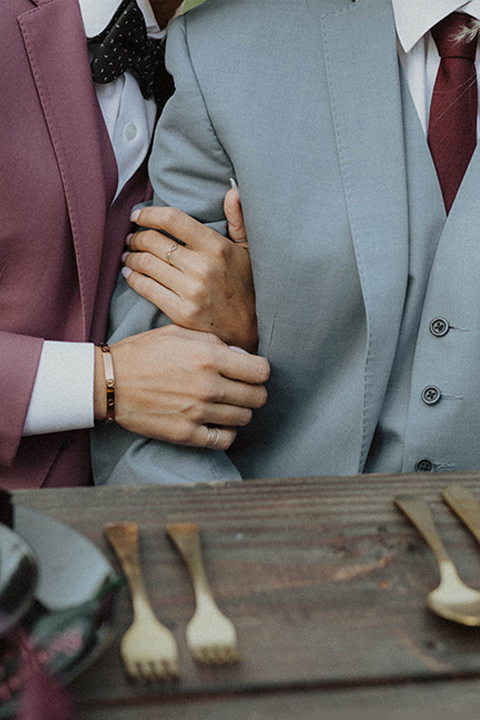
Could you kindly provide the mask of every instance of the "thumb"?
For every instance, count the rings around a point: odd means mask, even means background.
[[[227,192],[224,201],[224,210],[228,223],[228,232],[231,239],[236,242],[246,241],[246,232],[241,204],[239,198],[233,188]]]

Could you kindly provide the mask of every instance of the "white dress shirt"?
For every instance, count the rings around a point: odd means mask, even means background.
[[[480,0],[471,0],[467,2],[462,2],[458,0],[392,0],[396,26],[398,51],[406,79],[421,123],[425,133],[427,135],[430,103],[440,60],[435,43],[429,31],[438,22],[451,13],[458,10],[465,12],[480,20]],[[480,60],[478,50],[476,60],[477,74],[480,78]],[[480,118],[476,124],[479,128]]]
[[[45,341],[42,352],[24,428],[23,435],[29,435],[92,427],[94,419],[93,398],[94,356],[94,345],[90,343],[72,343]],[[153,98],[144,99],[134,75],[128,71],[113,82],[103,85],[95,85],[98,100],[112,144],[118,167],[118,179],[117,195],[142,163],[147,153],[153,132],[156,116],[156,104]],[[105,28],[118,6],[121,0],[78,0],[87,37],[93,37]],[[139,7],[144,14],[148,35],[158,40],[165,36],[166,31],[159,28],[148,0],[137,0]],[[181,5],[177,14],[183,10]]]

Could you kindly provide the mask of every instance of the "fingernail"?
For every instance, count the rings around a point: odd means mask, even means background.
[[[129,268],[125,266],[121,268],[121,273],[124,278],[127,279],[132,272],[133,271]]]
[[[235,346],[229,346],[229,348],[237,352],[243,353],[246,354],[251,354],[242,348]]]
[[[129,251],[125,251],[121,256],[121,261],[123,264],[130,253]]]
[[[132,237],[133,237],[133,233],[129,233],[126,237],[125,240],[125,244],[128,246],[130,246],[130,242]]]
[[[240,200],[240,195],[238,185],[235,180],[234,178],[230,178],[230,180],[231,188],[234,190],[238,200]]]
[[[140,209],[136,209],[131,213],[130,218],[131,222],[136,222],[140,214],[141,210]]]

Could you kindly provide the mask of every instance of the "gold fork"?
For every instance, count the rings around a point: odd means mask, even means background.
[[[171,631],[159,622],[155,616],[148,598],[139,557],[138,526],[135,522],[127,523],[109,523],[104,526],[105,533],[119,560],[128,582],[132,598],[134,620],[121,639],[121,654],[128,674],[137,680],[158,680],[176,678],[179,673],[177,644]]]
[[[240,660],[237,644],[237,635],[233,623],[221,612],[216,604],[209,586],[202,560],[200,541],[198,526],[192,523],[167,524],[167,532],[186,564],[191,577],[194,589],[196,604],[195,612],[188,624],[186,633],[187,639],[187,645],[194,659],[201,663],[212,664],[234,663]]]

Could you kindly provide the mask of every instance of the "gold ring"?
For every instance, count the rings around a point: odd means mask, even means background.
[[[208,427],[207,430],[207,438],[206,442],[202,448],[207,448],[211,449],[215,447],[218,441],[219,437],[219,432],[217,428],[212,428]]]

